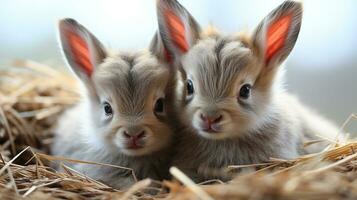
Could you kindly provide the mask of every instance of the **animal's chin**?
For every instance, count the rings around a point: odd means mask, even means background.
[[[216,128],[212,127],[208,128],[204,127],[200,124],[197,124],[193,123],[192,125],[196,133],[200,136],[207,139],[216,140],[224,139],[228,137],[227,134],[224,129],[220,128]]]
[[[212,130],[207,131],[202,129],[196,129],[196,133],[202,137],[207,139],[214,140],[236,139],[238,139],[244,137],[247,132],[247,129],[240,129],[237,127],[231,127],[233,128],[228,128],[222,129],[219,131],[213,131],[212,133]]]
[[[201,130],[197,130],[198,134],[202,137],[207,139],[216,140],[221,140],[225,139],[229,137],[226,132],[220,131],[209,130],[205,130],[199,129]]]
[[[150,150],[144,147],[130,147],[132,146],[124,148],[121,149],[122,153],[128,156],[142,156],[150,153]]]

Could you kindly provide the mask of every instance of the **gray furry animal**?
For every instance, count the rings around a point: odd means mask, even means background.
[[[110,55],[94,35],[90,33],[87,29],[72,19],[64,19],[59,22],[59,31],[61,46],[68,65],[84,85],[82,101],[63,114],[59,121],[52,151],[54,155],[59,155],[74,159],[121,166],[132,169],[138,179],[149,178],[160,180],[168,177],[169,158],[173,132],[169,125],[173,115],[170,105],[174,98],[175,78],[175,70],[163,62],[164,55],[159,40],[155,37],[149,50]],[[74,169],[94,179],[99,180],[111,186],[118,188],[129,187],[135,180],[130,170],[86,164],[72,164]]]
[[[291,159],[306,153],[316,152],[326,146],[327,142],[314,145],[303,149],[304,142],[319,138],[314,134],[320,134],[328,138],[333,138],[338,133],[338,129],[328,121],[317,115],[304,106],[294,97],[283,90],[280,77],[282,69],[281,65],[293,48],[297,39],[300,29],[302,17],[302,7],[301,3],[289,0],[285,1],[264,18],[252,34],[241,34],[223,35],[212,29],[201,31],[198,24],[186,9],[175,0],[157,0],[157,9],[159,30],[164,46],[173,57],[175,65],[179,67],[180,74],[177,92],[179,100],[175,105],[180,112],[180,120],[183,125],[182,129],[178,134],[179,141],[173,163],[196,181],[201,181],[218,178],[227,179],[221,169],[230,165],[240,165],[267,162],[271,158]]]

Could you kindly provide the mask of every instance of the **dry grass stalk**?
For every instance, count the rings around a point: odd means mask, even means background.
[[[76,91],[76,82],[73,77],[65,73],[45,65],[30,61],[18,60],[9,68],[0,71],[0,199],[108,199],[357,199],[357,140],[342,144],[338,141],[332,141],[332,145],[322,153],[303,156],[293,160],[284,160],[273,158],[266,163],[248,165],[232,166],[222,169],[220,173],[233,173],[240,170],[245,172],[238,175],[232,181],[225,183],[218,180],[213,180],[198,184],[193,183],[190,179],[174,167],[171,171],[176,180],[160,182],[146,179],[138,182],[125,191],[111,188],[76,171],[65,165],[66,162],[74,162],[109,166],[105,163],[95,163],[51,156],[49,154],[49,146],[52,140],[52,129],[56,119],[63,110],[79,100],[79,96]],[[64,172],[58,172],[49,167],[49,163],[54,161],[59,162]],[[341,127],[341,131],[353,120],[357,119],[356,114],[351,114]],[[321,138],[321,140],[311,141],[305,145],[318,143],[325,138]],[[148,191],[160,191],[155,195],[146,192]],[[114,168],[124,168],[120,166],[110,166]]]

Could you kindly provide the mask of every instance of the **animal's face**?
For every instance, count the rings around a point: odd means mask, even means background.
[[[181,80],[184,87],[181,88],[183,95],[184,106],[183,113],[183,119],[187,119],[186,123],[190,123],[192,127],[196,129],[199,134],[207,138],[219,139],[234,136],[238,136],[255,124],[254,122],[258,120],[258,116],[268,103],[270,87],[260,87],[258,80],[261,66],[248,45],[237,37],[217,37],[204,39],[200,41],[182,58],[183,76]]]
[[[169,143],[171,136],[171,132],[168,122],[167,108],[168,104],[167,95],[167,86],[169,82],[170,73],[167,67],[163,65],[153,56],[148,52],[146,52],[106,59],[106,62],[99,66],[97,71],[94,74],[94,82],[99,98],[99,113],[96,117],[98,121],[98,137],[103,137],[105,141],[114,145],[124,153],[128,155],[144,155],[161,149]]]
[[[86,87],[87,92],[86,96],[90,110],[88,119],[84,120],[88,130],[86,134],[88,142],[93,146],[98,146],[103,149],[109,148],[127,155],[137,156],[149,154],[159,150],[168,145],[171,139],[172,132],[168,124],[168,109],[172,100],[171,93],[171,85],[174,84],[174,71],[157,57],[159,52],[153,51],[161,49],[153,43],[150,51],[146,51],[108,56],[101,44],[89,31],[75,21],[70,19],[60,21],[60,37],[65,56],[71,68],[81,80]]]
[[[264,120],[264,114],[271,105],[271,99],[276,73],[280,64],[287,56],[293,48],[300,28],[301,18],[301,4],[291,1],[286,1],[266,17],[260,24],[252,35],[222,35],[217,32],[201,33],[199,26],[185,8],[175,1],[158,0],[158,13],[160,33],[167,49],[173,56],[181,69],[181,81],[179,90],[182,94],[182,108],[178,108],[182,113],[181,119],[201,136],[210,139],[222,139],[234,137],[238,137],[256,127]]]

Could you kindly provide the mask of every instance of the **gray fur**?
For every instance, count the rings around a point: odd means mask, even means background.
[[[157,58],[158,52],[154,52],[154,47],[150,51],[146,50],[108,55],[95,68],[94,72],[90,76],[78,70],[80,79],[84,85],[82,101],[64,113],[58,123],[53,149],[53,154],[75,159],[120,166],[132,169],[138,179],[149,178],[160,180],[168,177],[169,159],[171,155],[171,145],[173,135],[170,122],[175,118],[173,112],[170,108],[175,94],[171,88],[175,88],[176,75],[174,70]],[[135,181],[130,170],[109,167],[85,164],[72,163],[69,165],[76,170],[94,179],[102,181],[111,186],[118,188],[128,187]],[[131,132],[139,130],[145,130],[147,134],[141,142],[145,145],[142,149],[134,150],[125,149],[126,139],[122,134],[124,130]],[[159,114],[153,112],[156,99],[164,98],[164,112]],[[110,118],[104,114],[103,101],[109,102],[114,112]],[[85,30],[83,37],[91,34],[77,23],[71,23],[72,28]],[[70,67],[77,69],[72,63],[73,56],[67,55],[66,46],[63,45]],[[94,51],[104,52],[104,49],[90,49]],[[66,42],[66,38],[61,38],[62,44]],[[103,48],[99,46],[92,46],[89,48]]]
[[[225,170],[228,165],[238,165],[268,162],[270,158],[291,159],[305,153],[317,152],[327,145],[320,143],[313,148],[303,148],[303,143],[310,139],[317,139],[316,134],[321,134],[328,138],[333,138],[338,132],[337,128],[326,120],[312,112],[297,100],[282,89],[282,83],[279,77],[282,70],[281,64],[293,48],[300,28],[302,11],[301,4],[293,1],[285,1],[282,5],[269,14],[258,27],[251,38],[238,35],[225,36],[217,33],[202,34],[192,40],[197,42],[192,44],[188,52],[175,55],[182,72],[178,84],[178,97],[183,97],[177,101],[176,108],[180,113],[180,119],[182,126],[178,133],[178,142],[173,164],[182,170],[197,182],[216,178],[225,180],[230,178]],[[278,17],[288,13],[294,15],[284,47],[276,53],[269,64],[264,62],[265,39],[267,26]],[[222,119],[217,126],[220,131],[216,133],[205,132],[201,127],[200,113],[212,115],[223,115]],[[252,84],[251,96],[247,99],[243,99],[239,97],[240,88],[245,84]],[[192,80],[195,90],[193,96],[187,97],[186,85],[187,79]],[[197,25],[195,30],[185,30],[189,32],[198,32]],[[170,3],[182,7],[174,0]],[[164,21],[159,14],[159,24]],[[157,1],[163,4],[167,1]]]

